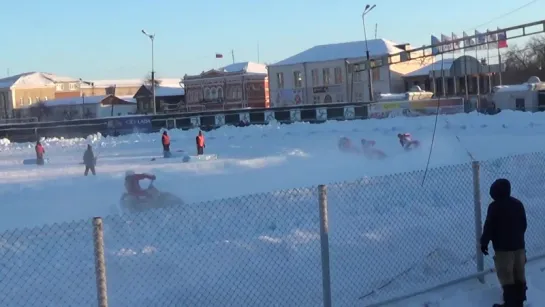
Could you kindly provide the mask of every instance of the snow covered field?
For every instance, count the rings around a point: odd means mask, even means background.
[[[332,287],[334,306],[359,306],[470,274],[475,271],[474,255],[473,186],[469,152],[476,160],[487,160],[511,155],[545,151],[545,113],[504,112],[496,116],[465,114],[439,117],[430,171],[423,187],[422,181],[435,121],[435,117],[338,122],[315,125],[301,123],[240,128],[226,127],[207,133],[207,152],[220,155],[217,161],[183,163],[177,159],[161,159],[160,134],[123,136],[118,138],[91,137],[87,140],[44,140],[46,155],[52,162],[42,167],[21,165],[23,159],[33,157],[33,144],[10,144],[4,141],[0,146],[0,229],[5,232],[0,236],[0,296],[12,306],[87,306],[96,301],[91,216],[104,216],[110,306],[320,306],[322,298],[317,184],[328,184]],[[536,154],[483,163],[481,167],[483,211],[489,201],[488,186],[499,175],[513,180],[514,191],[526,204],[529,217],[529,257],[544,252],[545,213],[542,170],[545,165],[545,154]],[[123,189],[123,176],[126,169],[157,174],[156,188],[176,194],[190,204],[185,207],[125,217],[117,215],[116,206]],[[463,306],[480,306],[500,300],[498,287],[468,282],[460,293],[449,289],[417,299],[419,307],[426,301],[440,302],[440,306],[460,306],[460,300],[470,298]],[[339,153],[337,143],[340,136],[373,139],[390,157],[382,162]],[[196,131],[171,131],[172,149],[193,152]],[[99,157],[96,176],[83,177],[82,156],[87,143],[92,143]],[[423,143],[422,148],[406,154],[399,145],[395,134],[408,131]],[[536,301],[544,295],[538,287],[544,276],[536,262],[537,269],[531,277],[529,299]]]

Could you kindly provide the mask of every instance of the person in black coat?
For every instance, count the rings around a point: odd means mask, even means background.
[[[488,255],[488,245],[491,240],[495,252],[494,261],[498,279],[502,287],[504,303],[503,305],[497,304],[493,306],[518,307],[522,307],[526,297],[526,288],[525,266],[526,262],[525,241],[525,234],[527,227],[527,220],[524,206],[521,201],[511,196],[511,183],[506,179],[498,179],[490,186],[490,192],[493,202],[489,205],[482,235],[480,240],[481,250],[484,255]]]
[[[95,169],[96,159],[93,152],[92,147],[89,143],[83,157],[83,161],[85,166],[84,176],[88,176],[89,169],[93,173],[91,174],[96,175]]]

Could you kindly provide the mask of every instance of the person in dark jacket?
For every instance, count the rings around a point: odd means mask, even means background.
[[[45,150],[39,141],[37,141],[35,147],[36,157],[36,161],[37,165],[44,165],[44,158]]]
[[[502,287],[504,303],[503,305],[497,304],[493,306],[516,307],[522,307],[526,297],[526,289],[525,266],[526,262],[525,241],[525,234],[527,227],[527,220],[524,206],[521,201],[511,196],[511,183],[506,179],[498,179],[490,186],[490,192],[493,202],[489,205],[482,235],[480,240],[481,250],[484,255],[488,255],[488,247],[490,240],[495,251],[494,261],[498,279]]]
[[[202,135],[202,131],[199,131],[199,133],[196,139],[197,155],[203,155],[204,153],[205,143],[205,139],[203,133]]]
[[[92,150],[92,147],[89,143],[86,150],[84,154],[83,159],[85,165],[85,169],[84,176],[88,176],[89,169],[93,173],[91,174],[96,175],[95,169],[96,159]]]

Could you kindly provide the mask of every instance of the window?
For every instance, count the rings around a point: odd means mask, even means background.
[[[363,93],[361,92],[356,92],[355,94],[356,102],[363,102],[364,100]]]
[[[242,90],[240,86],[235,86],[237,87],[233,87],[231,92],[232,94],[232,99],[242,99]]]
[[[44,98],[44,101],[48,101],[48,97],[46,95]]]
[[[218,96],[217,90],[216,88],[212,88],[211,91],[211,98],[212,100],[216,100]]]
[[[343,80],[342,73],[342,69],[340,67],[336,67],[334,70],[335,78],[335,84],[342,84]]]
[[[72,90],[77,90],[78,86],[77,88],[77,84],[73,83],[70,83],[69,85],[69,89]]]
[[[222,98],[222,100],[224,96],[223,93],[223,88],[219,87],[217,89],[217,94],[218,98]]]
[[[284,88],[284,84],[283,73],[277,73],[277,87],[280,88]]]
[[[28,99],[28,103],[29,105],[32,104],[32,99],[30,96]]]
[[[39,97],[35,97],[35,101],[38,102],[40,102],[41,101]]]
[[[58,84],[56,84],[56,90],[59,91],[64,91],[64,84],[60,83]]]
[[[205,93],[205,100],[211,100],[211,93],[209,88],[205,88],[204,95]]]
[[[324,68],[322,72],[323,78],[323,85],[329,85],[330,83],[330,69],[328,68]]]
[[[321,99],[319,95],[314,95],[313,98],[313,103],[316,104],[320,104],[320,101]]]
[[[344,102],[344,95],[342,94],[336,94],[335,98],[336,102]]]
[[[372,75],[373,81],[378,81],[382,80],[379,78],[381,78],[380,71],[380,67],[379,67],[372,69]]]
[[[515,101],[516,106],[516,110],[525,111],[525,99],[523,98],[516,98]]]
[[[312,84],[314,86],[318,86],[319,84],[319,76],[318,69],[313,69],[311,70]]]
[[[293,76],[294,74],[294,87],[297,88],[301,88],[302,86],[302,75],[300,71],[294,71]]]
[[[353,74],[354,82],[362,82],[362,71],[360,71],[360,66],[357,64],[353,66]]]

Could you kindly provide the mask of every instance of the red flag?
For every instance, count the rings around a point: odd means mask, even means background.
[[[219,53],[216,53],[215,56],[217,58],[223,58],[223,55]]]
[[[504,32],[499,32],[497,38],[498,36],[498,49],[505,48],[507,48],[508,47],[506,33]]]

